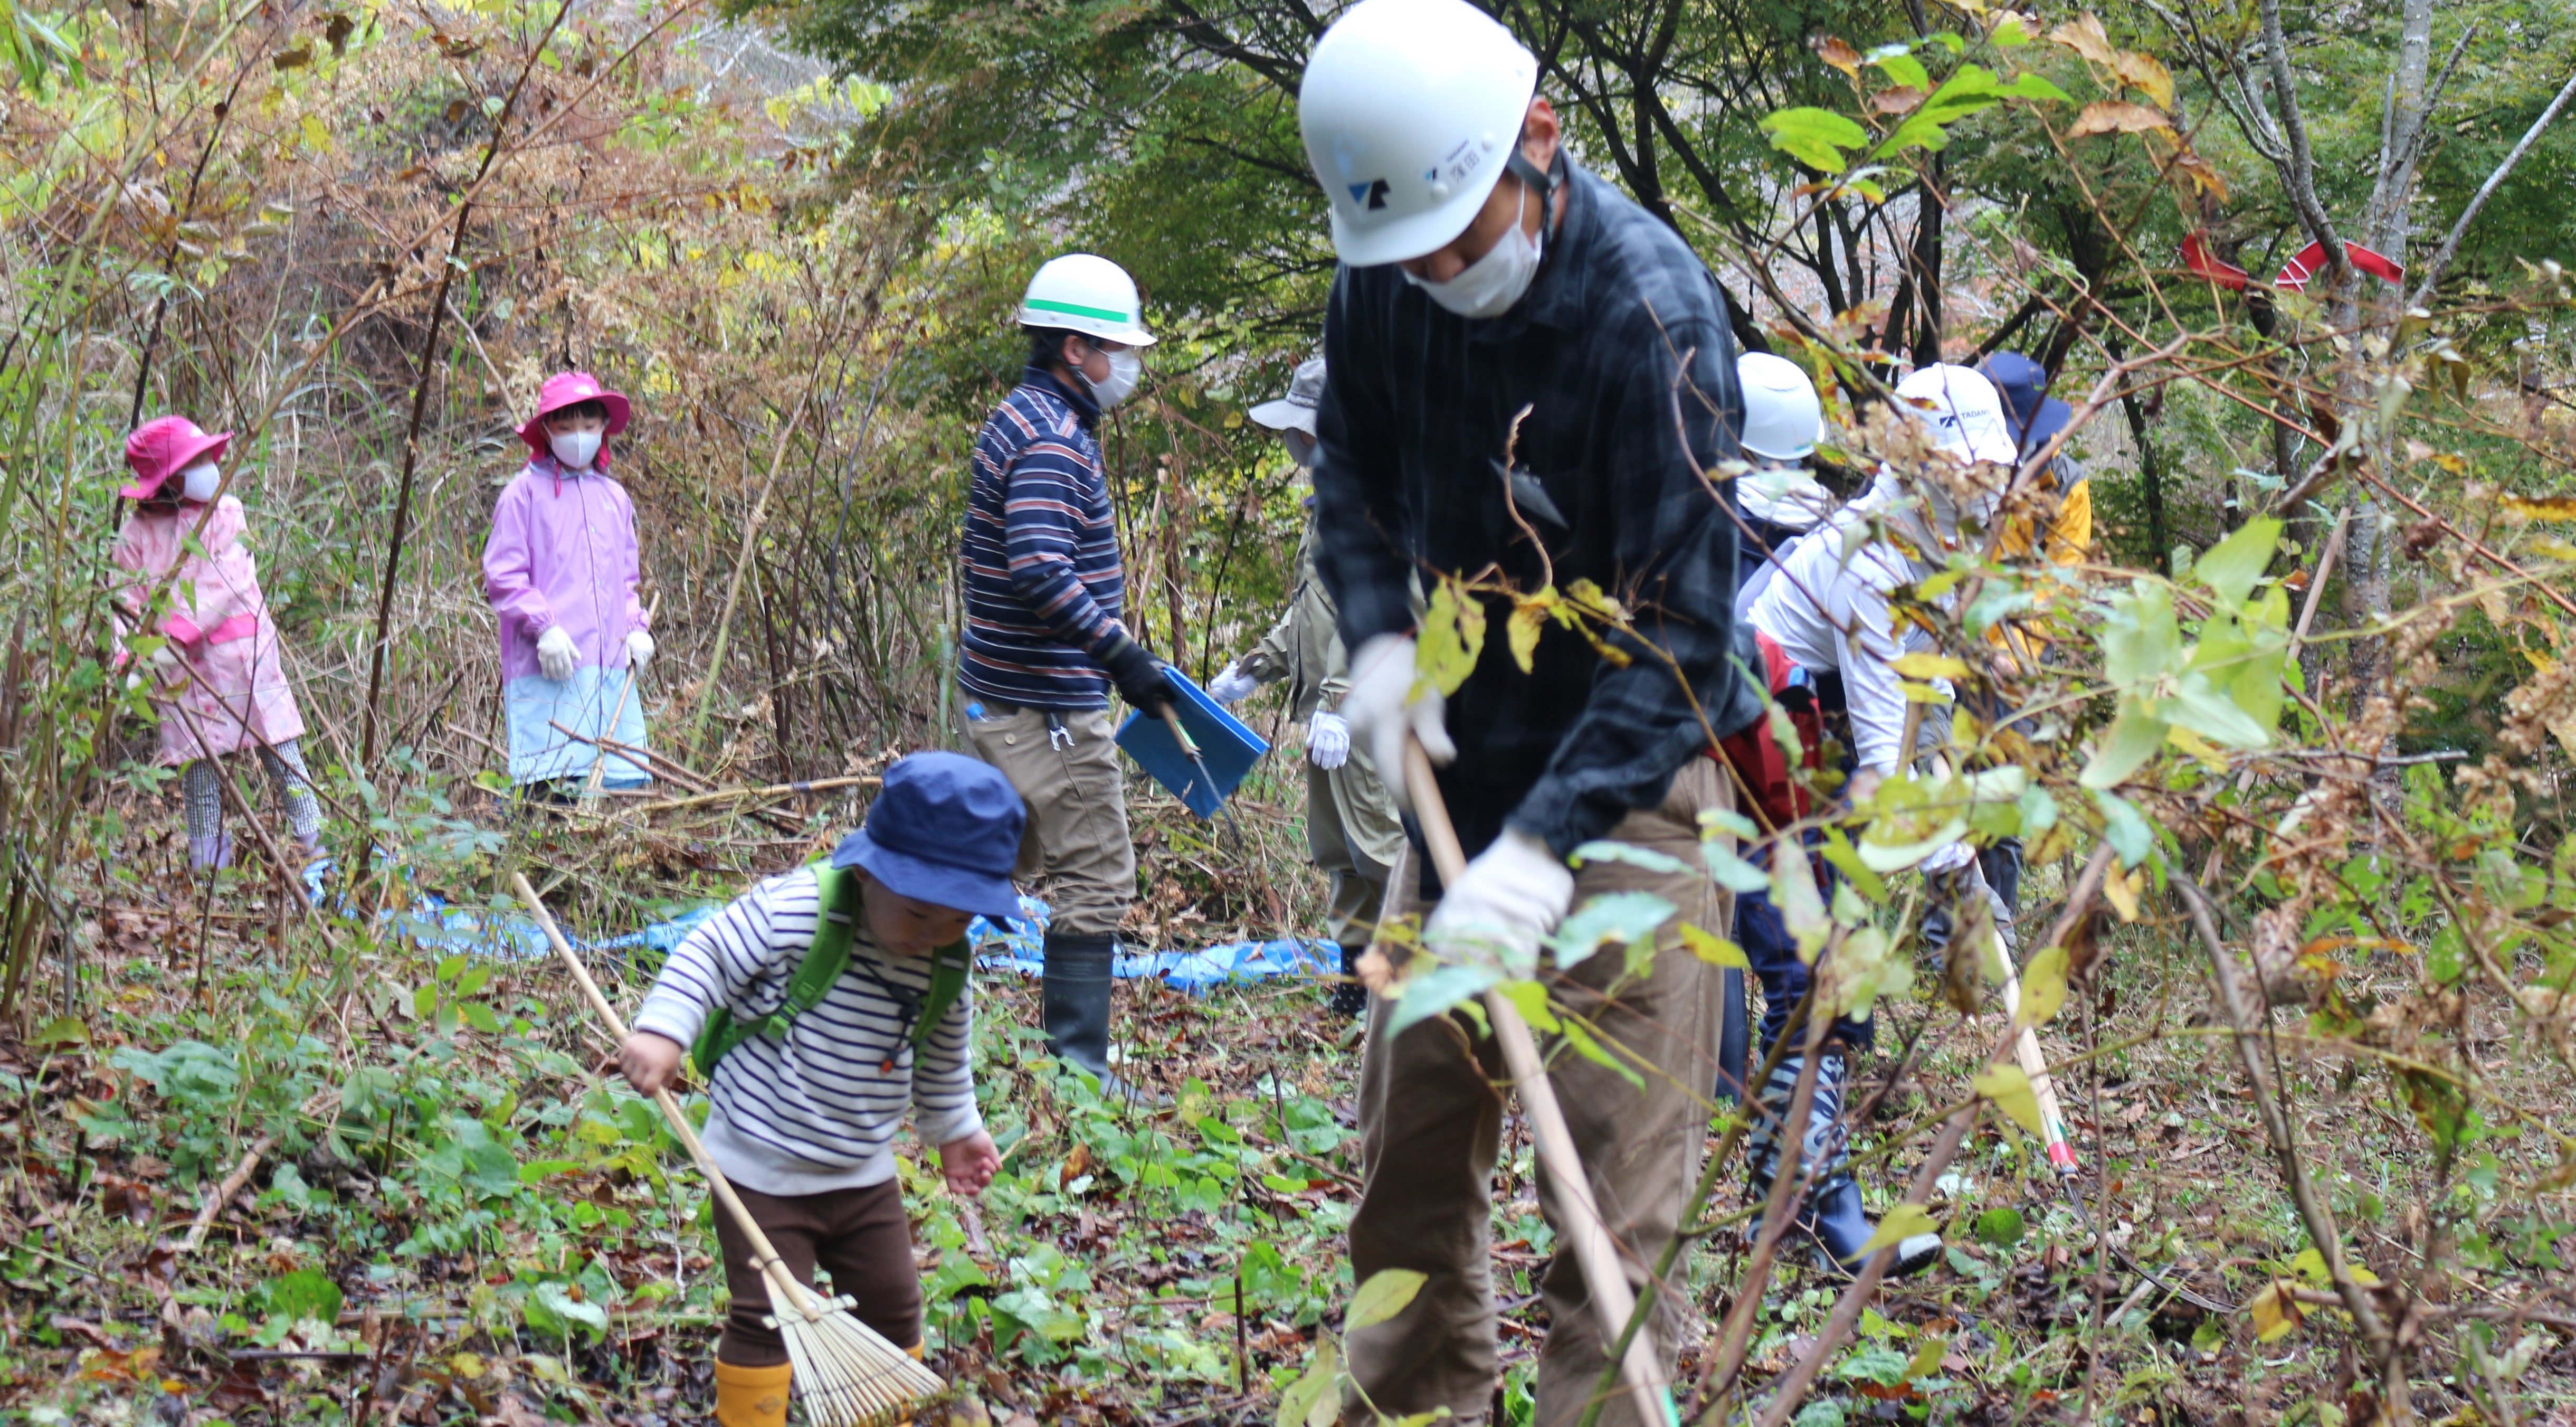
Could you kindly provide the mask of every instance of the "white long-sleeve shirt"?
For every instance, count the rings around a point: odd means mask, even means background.
[[[1859,767],[1887,775],[1902,764],[1906,699],[1892,663],[1906,653],[1933,649],[1931,638],[1918,628],[1897,629],[1888,598],[1897,587],[1930,574],[1889,541],[1871,538],[1870,520],[1884,516],[1897,493],[1885,480],[1792,546],[1741,617],[1780,644],[1787,655],[1811,672],[1836,672],[1842,679]]]
[[[786,1036],[751,1035],[722,1057],[710,1085],[712,1108],[701,1138],[728,1179],[769,1194],[802,1195],[881,1184],[896,1174],[891,1142],[908,1106],[920,1140],[945,1145],[981,1129],[972,1073],[972,986],[957,996],[915,1057],[903,996],[917,1006],[929,987],[931,959],[886,955],[875,946],[862,916],[852,934],[849,966],[817,1005],[791,1019]],[[725,1005],[737,1020],[757,1020],[777,1011],[812,942],[820,909],[817,876],[808,866],[760,882],[692,932],[672,953],[634,1020],[634,1027],[692,1046],[713,1006]]]

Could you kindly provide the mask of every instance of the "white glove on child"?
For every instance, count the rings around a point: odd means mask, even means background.
[[[626,645],[632,670],[639,672],[649,665],[656,653],[656,645],[649,633],[642,629],[630,630],[626,640]]]
[[[548,627],[538,641],[537,650],[542,675],[550,681],[563,682],[572,676],[579,653],[574,641],[559,624]]]
[[[181,658],[173,647],[165,642],[148,656],[154,678],[160,683],[165,685],[177,682],[183,677],[183,666]]]
[[[1959,870],[1975,860],[1975,849],[1965,841],[1952,841],[1937,849],[1924,859],[1919,868],[1926,876],[1939,875]]]
[[[1385,786],[1407,812],[1413,806],[1405,785],[1404,745],[1408,733],[1419,738],[1434,766],[1445,766],[1456,759],[1455,747],[1445,730],[1445,697],[1426,683],[1419,697],[1411,697],[1415,682],[1416,639],[1409,635],[1377,635],[1364,642],[1351,661],[1351,688],[1340,704],[1340,716],[1348,723],[1350,735],[1365,744]]]
[[[1447,888],[1424,928],[1425,939],[1436,951],[1458,946],[1502,951],[1519,966],[1533,965],[1540,942],[1566,916],[1573,889],[1572,871],[1543,842],[1518,830],[1508,829],[1491,845],[1468,864],[1455,884]]]
[[[1348,722],[1334,712],[1318,710],[1309,718],[1305,739],[1307,756],[1315,767],[1329,771],[1343,766],[1347,760],[1351,739]]]

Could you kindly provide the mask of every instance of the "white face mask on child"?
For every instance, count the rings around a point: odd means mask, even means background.
[[[209,502],[214,498],[221,484],[221,470],[214,462],[204,462],[187,469],[181,473],[182,495],[186,501],[202,504]]]
[[[602,434],[596,431],[577,431],[550,434],[550,448],[557,459],[567,470],[576,471],[585,470],[589,468],[601,444]]]

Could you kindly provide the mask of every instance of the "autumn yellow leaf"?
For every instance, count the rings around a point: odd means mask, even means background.
[[[2163,64],[2152,55],[2131,51],[2122,51],[2116,57],[2113,68],[2123,82],[2145,94],[2158,109],[2170,109],[2174,101],[2174,82],[2170,73]]]
[[[1942,678],[1964,678],[1970,673],[1969,667],[1960,659],[1923,650],[1902,655],[1889,666],[1903,678],[1925,681]]]
[[[2528,519],[2555,521],[2576,521],[2576,497],[2558,497],[2530,498],[2507,496],[2501,501],[2509,513]]]
[[[2139,913],[2140,878],[2136,871],[2115,866],[2106,872],[2103,884],[2103,894],[2112,904],[2124,923],[2135,923]]]
[[[2146,132],[2156,130],[2170,131],[2172,126],[2168,117],[2156,109],[2126,101],[2097,101],[2086,106],[2069,132],[2069,137],[2081,137],[2098,134]]]
[[[1861,56],[1855,48],[1838,37],[1828,35],[1821,38],[1816,45],[1818,56],[1831,67],[1850,77],[1856,78]]]
[[[1688,923],[1681,923],[1679,933],[1686,947],[1701,960],[1717,966],[1742,970],[1750,970],[1749,959],[1738,944]]]
[[[1525,674],[1534,671],[1534,651],[1556,597],[1551,589],[1534,596],[1517,599],[1506,624],[1510,652],[1518,668]]]
[[[2117,55],[2098,16],[2088,13],[2077,20],[2060,26],[2049,34],[2050,40],[2075,52],[2088,61],[2107,67],[2116,67]]]
[[[1995,1104],[2026,1131],[2035,1136],[2044,1135],[2044,1131],[2034,1090],[2027,1076],[2016,1064],[1995,1065],[1972,1079],[1971,1086],[1979,1095]]]
[[[2044,1025],[2057,1014],[2066,1000],[2070,958],[2063,947],[2051,946],[2034,955],[2022,972],[2018,1024],[2034,1026]]]
[[[2303,1316],[2297,1305],[2291,1285],[2275,1280],[2248,1302],[2247,1309],[2256,1331],[2258,1342],[2271,1343],[2302,1327]]]

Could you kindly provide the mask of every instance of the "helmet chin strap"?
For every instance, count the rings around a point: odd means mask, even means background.
[[[1506,172],[1518,179],[1528,188],[1536,193],[1540,200],[1543,234],[1552,215],[1550,204],[1561,181],[1555,175],[1562,169],[1564,161],[1562,150],[1552,156],[1549,170],[1543,172],[1515,145],[1506,163]]]

